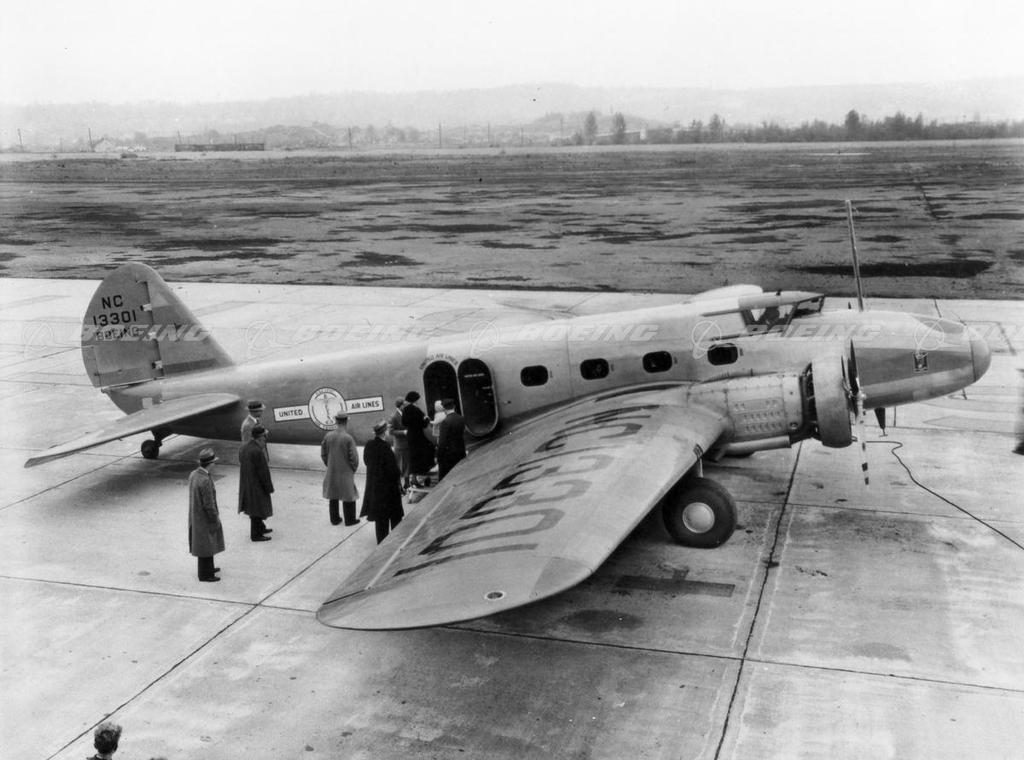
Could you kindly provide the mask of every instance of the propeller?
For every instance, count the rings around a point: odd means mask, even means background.
[[[866,449],[866,434],[864,424],[864,418],[865,414],[864,403],[866,396],[861,387],[857,368],[856,355],[854,345],[851,340],[849,348],[849,361],[847,365],[847,375],[848,395],[851,411],[854,415],[857,428],[857,438],[860,442],[862,457],[862,469],[864,476],[865,485],[869,485],[869,479]]]
[[[883,407],[876,407],[874,411],[878,425],[881,429],[881,433],[883,437],[887,435],[886,430],[886,409]]]

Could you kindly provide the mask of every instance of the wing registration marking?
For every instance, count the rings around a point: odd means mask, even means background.
[[[565,511],[554,505],[584,498],[594,486],[594,474],[611,467],[617,456],[610,452],[636,440],[645,430],[645,423],[653,419],[657,405],[635,405],[577,416],[567,420],[530,452],[526,460],[501,473],[499,479],[452,520],[453,525],[427,542],[414,556],[413,563],[394,572],[393,577],[406,576],[449,562],[492,554],[536,550],[540,544],[525,538],[551,531],[565,517]],[[385,575],[401,552],[430,520],[428,515],[371,582],[372,586]],[[496,526],[500,529],[475,536],[470,533]]]

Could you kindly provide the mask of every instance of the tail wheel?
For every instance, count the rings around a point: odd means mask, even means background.
[[[155,459],[158,457],[161,444],[157,440],[147,439],[142,442],[140,447],[142,456],[147,459]]]
[[[735,530],[737,521],[735,502],[727,490],[712,479],[696,477],[682,482],[666,496],[661,507],[665,526],[672,538],[681,545],[697,548],[714,548],[726,542]]]

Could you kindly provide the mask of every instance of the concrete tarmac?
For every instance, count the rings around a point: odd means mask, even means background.
[[[80,760],[92,753],[92,729],[107,718],[125,726],[118,758],[737,758],[1012,758],[1024,748],[1024,457],[1011,454],[1022,390],[1024,307],[1022,303],[870,300],[870,306],[960,317],[983,332],[993,349],[992,367],[980,383],[950,397],[897,409],[886,437],[873,423],[867,427],[871,486],[861,482],[859,446],[830,451],[814,441],[705,468],[737,498],[741,527],[724,547],[709,551],[679,549],[652,514],[588,582],[544,602],[463,625],[398,632],[359,632],[326,628],[314,619],[317,606],[375,545],[372,526],[331,527],[320,491],[322,467],[316,448],[271,445],[275,486],[272,542],[250,543],[247,519],[235,513],[238,474],[235,443],[212,443],[222,461],[215,470],[228,550],[217,557],[223,581],[199,584],[186,544],[187,478],[204,440],[169,438],[155,462],[139,456],[140,435],[30,469],[21,468],[29,455],[121,415],[84,374],[78,343],[79,325],[96,281],[1,279],[0,284],[0,464],[0,589],[6,614],[0,624],[0,756]],[[671,300],[674,296],[202,284],[173,286],[238,361],[300,355],[429,329],[456,332]]]

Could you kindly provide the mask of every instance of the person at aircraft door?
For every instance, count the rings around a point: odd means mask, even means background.
[[[356,443],[347,430],[348,413],[340,410],[335,416],[336,427],[326,434],[321,444],[321,458],[327,468],[323,483],[323,497],[329,501],[329,513],[331,525],[337,525],[343,521],[337,507],[341,501],[345,526],[357,525],[358,521],[356,514],[356,502],[359,494],[353,477],[358,469],[359,461]]]
[[[454,399],[447,399],[443,402],[446,415],[439,426],[437,454],[438,476],[439,482],[460,461],[466,457],[466,451],[464,438],[465,430],[465,422],[463,416],[456,411]]]
[[[431,420],[431,434],[435,443],[438,441],[439,429],[440,424],[445,417],[446,413],[442,400],[436,400],[434,406],[434,414]]]
[[[190,553],[197,558],[198,577],[201,582],[216,582],[221,579],[215,574],[221,569],[214,566],[214,556],[225,550],[224,534],[219,515],[215,487],[211,474],[212,465],[218,460],[212,449],[206,448],[199,452],[198,467],[189,475],[189,521],[188,525]]]
[[[110,722],[103,722],[94,730],[94,747],[97,753],[86,760],[111,760],[118,748],[122,729],[120,725]]]
[[[402,422],[402,411],[405,401],[403,397],[395,399],[395,408],[389,419],[389,425],[392,445],[397,462],[401,472],[403,493],[409,488],[409,477],[410,473],[409,466],[410,459],[407,432]]]
[[[375,522],[377,544],[381,542],[394,527],[398,525],[404,515],[402,503],[401,473],[391,448],[384,439],[388,428],[388,421],[382,420],[373,427],[374,437],[364,446],[363,461],[366,466],[366,482],[362,508],[359,516]]]
[[[415,391],[409,391],[405,398],[406,403],[402,411],[402,422],[406,429],[410,453],[410,469],[414,485],[420,485],[429,484],[429,478],[430,472],[434,465],[435,453],[435,447],[432,441],[427,437],[426,430],[430,423],[424,411],[415,404],[420,398],[420,394]]]
[[[265,525],[265,519],[273,515],[271,494],[275,492],[264,446],[269,432],[261,425],[256,425],[252,430],[252,438],[242,445],[238,454],[240,467],[238,512],[248,515],[250,522],[250,539],[255,542],[270,541],[268,534],[273,531]]]

